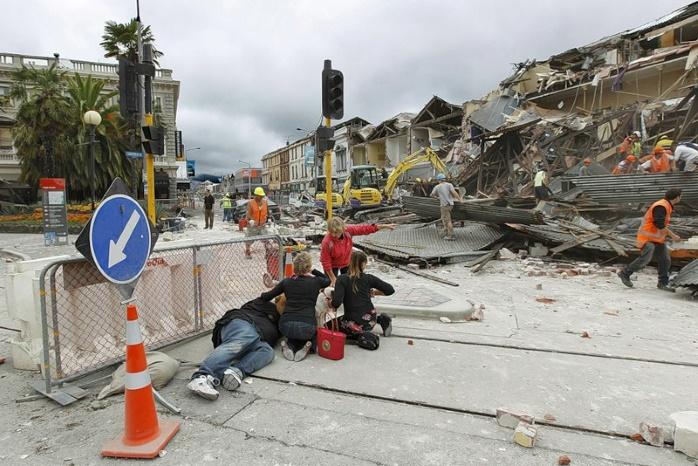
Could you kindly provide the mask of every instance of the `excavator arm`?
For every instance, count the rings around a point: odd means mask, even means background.
[[[427,162],[431,163],[438,172],[446,172],[446,167],[445,165],[438,156],[430,147],[419,149],[419,150],[411,154],[398,164],[388,177],[384,190],[386,197],[390,199],[397,184],[399,177],[407,171],[422,163]]]

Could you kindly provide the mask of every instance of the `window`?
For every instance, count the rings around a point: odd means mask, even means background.
[[[12,56],[4,55],[0,55],[0,63],[5,64],[13,64],[14,61]]]
[[[346,148],[342,147],[335,151],[336,157],[337,171],[345,171],[346,169]]]
[[[163,111],[162,102],[162,97],[158,96],[157,95],[154,99],[153,104],[153,110],[157,112],[161,112]]]
[[[9,95],[10,89],[9,87],[5,86],[0,86],[0,96],[5,96]]]
[[[5,150],[12,150],[13,146],[13,139],[11,129],[8,127],[0,127],[0,149]]]

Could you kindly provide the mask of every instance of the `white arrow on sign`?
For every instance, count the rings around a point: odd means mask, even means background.
[[[108,268],[111,268],[126,259],[127,257],[123,252],[140,218],[139,214],[134,209],[124,229],[120,235],[116,243],[110,239],[108,263]]]

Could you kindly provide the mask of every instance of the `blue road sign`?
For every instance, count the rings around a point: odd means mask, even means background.
[[[91,220],[89,235],[89,244],[94,263],[103,276],[113,283],[122,284],[127,284],[137,279],[143,270],[151,250],[151,234],[148,220],[146,214],[140,205],[131,197],[121,194],[115,194],[102,201],[96,210]]]
[[[129,158],[142,159],[143,157],[143,152],[141,151],[124,151],[125,155]]]

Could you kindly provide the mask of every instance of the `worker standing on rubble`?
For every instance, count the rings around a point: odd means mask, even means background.
[[[245,236],[248,237],[261,236],[267,233],[265,226],[268,219],[268,204],[265,197],[265,193],[262,187],[257,187],[254,191],[254,198],[248,202],[246,218],[248,222]],[[246,242],[245,257],[251,260],[251,253],[250,249],[253,242]]]
[[[643,172],[654,173],[665,173],[675,171],[674,159],[671,154],[670,150],[658,145],[654,149],[653,154],[645,158],[643,162],[639,167]]]
[[[682,190],[673,188],[666,192],[664,198],[656,202],[647,210],[637,234],[637,247],[641,249],[640,256],[633,261],[617,274],[625,286],[632,288],[633,286],[630,276],[643,268],[654,258],[657,262],[658,274],[658,288],[665,291],[674,292],[673,288],[669,286],[669,273],[671,265],[671,259],[669,250],[665,243],[667,235],[674,241],[679,241],[680,237],[672,232],[668,227],[674,207],[681,200]]]
[[[641,157],[642,151],[642,146],[640,141],[641,137],[641,133],[638,131],[634,131],[629,135],[627,136],[619,147],[618,152],[622,155],[626,156],[632,155],[637,158]]]
[[[579,172],[579,176],[591,176],[590,166],[591,164],[591,159],[587,158],[583,160],[583,165],[580,167]]]
[[[204,209],[205,225],[205,229],[212,229],[214,217],[213,216],[213,208],[215,200],[210,190],[207,190],[204,199]]]
[[[627,157],[616,165],[612,171],[612,175],[622,175],[631,174],[637,171],[637,157],[633,155],[628,155]]]
[[[223,209],[223,222],[232,221],[232,201],[230,193],[226,193],[224,197],[220,200],[220,205]]]
[[[371,224],[366,224],[346,225],[342,219],[334,216],[328,223],[327,227],[328,231],[321,244],[320,261],[323,267],[325,273],[329,278],[331,282],[331,286],[334,286],[338,275],[347,273],[353,246],[352,236],[371,234],[381,230],[394,230],[395,224],[383,224],[379,225]]]
[[[547,171],[548,171],[546,167],[541,167],[534,177],[534,194],[535,198],[538,202],[542,201],[549,200],[551,192],[549,186],[548,188]]]
[[[440,201],[440,207],[441,219],[445,232],[444,240],[455,240],[452,220],[451,215],[455,200],[463,203],[463,200],[452,184],[446,181],[446,176],[442,173],[440,173],[436,176],[438,183],[433,189],[430,194],[430,197],[438,197]]]
[[[674,161],[678,170],[685,172],[694,172],[698,166],[698,145],[690,142],[683,142],[678,144],[674,153]]]
[[[192,376],[187,388],[193,393],[206,399],[213,400],[218,399],[219,393],[215,387],[220,386],[231,391],[237,389],[244,378],[272,362],[274,358],[274,347],[279,337],[277,326],[280,314],[284,312],[284,299],[280,299],[276,304],[258,298],[242,305],[240,309],[229,310],[215,323],[212,335],[214,350],[202,363],[199,368]]]

